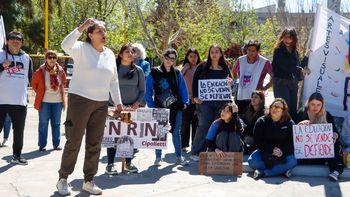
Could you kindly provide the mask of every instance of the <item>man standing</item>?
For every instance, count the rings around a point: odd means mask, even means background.
[[[21,153],[23,145],[23,136],[27,111],[27,88],[32,76],[32,62],[29,55],[24,52],[21,48],[23,45],[23,34],[13,31],[7,35],[7,44],[4,49],[0,49],[0,125],[0,130],[2,129],[7,112],[12,120],[13,126],[14,139],[13,144],[13,155],[11,163],[22,165],[27,165],[27,161],[21,157]]]

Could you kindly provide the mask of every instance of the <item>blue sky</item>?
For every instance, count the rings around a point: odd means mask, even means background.
[[[299,9],[300,11],[302,7],[304,8],[305,12],[309,12],[309,10],[311,10],[313,4],[318,3],[319,3],[324,6],[327,6],[327,0],[286,0],[286,7],[292,12],[298,12]],[[242,2],[246,2],[250,4],[253,8],[258,8],[273,4],[277,4],[277,0],[242,0]],[[350,0],[342,0],[341,7],[341,11],[348,12],[350,12]],[[314,12],[316,11],[315,9]]]

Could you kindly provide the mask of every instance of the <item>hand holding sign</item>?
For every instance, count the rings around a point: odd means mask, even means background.
[[[2,65],[3,65],[4,69],[8,69],[6,68],[10,67],[11,63],[12,62],[8,60],[6,59],[5,59]]]

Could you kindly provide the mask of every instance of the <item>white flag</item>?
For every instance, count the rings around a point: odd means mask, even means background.
[[[4,23],[2,15],[0,15],[0,47],[1,49],[4,45],[5,43],[6,45],[6,36]]]

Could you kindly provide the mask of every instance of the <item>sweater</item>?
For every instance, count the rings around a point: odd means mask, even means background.
[[[122,103],[125,105],[131,105],[136,102],[142,103],[141,102],[143,101],[145,93],[145,79],[143,71],[139,66],[137,66],[132,78],[130,79],[123,77],[129,70],[131,66],[125,66],[121,65],[118,70],[119,86],[121,94]]]
[[[98,52],[90,43],[78,41],[78,38],[82,35],[76,27],[69,35],[67,35],[61,44],[62,49],[68,54],[73,57],[74,63],[74,74],[71,79],[68,92],[96,101],[108,101],[110,92],[115,105],[122,104],[120,94],[117,70],[114,53],[109,49],[105,47],[104,51]]]

